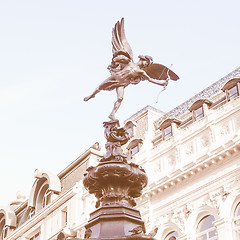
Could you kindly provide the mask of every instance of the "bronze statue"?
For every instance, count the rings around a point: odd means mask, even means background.
[[[97,87],[92,94],[84,98],[84,101],[88,101],[89,99],[94,98],[96,94],[103,90],[110,91],[116,89],[117,95],[117,100],[114,104],[113,110],[109,116],[110,120],[115,120],[115,114],[119,108],[123,99],[124,95],[124,88],[131,84],[137,84],[143,80],[147,80],[152,83],[166,87],[169,80],[178,80],[179,78],[175,73],[168,68],[160,64],[153,63],[152,57],[148,56],[139,56],[139,61],[136,63],[133,62],[133,55],[132,50],[129,44],[126,39],[125,35],[124,26],[124,18],[122,18],[120,23],[119,20],[115,25],[112,32],[112,50],[113,54],[112,61],[108,68],[111,74],[112,75],[108,78]]]

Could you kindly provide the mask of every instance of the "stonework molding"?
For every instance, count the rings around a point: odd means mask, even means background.
[[[179,233],[177,239],[186,240],[199,238],[199,222],[209,215],[214,216],[213,226],[216,230],[218,240],[234,239],[234,234],[239,228],[239,219],[236,215],[236,209],[239,210],[240,198],[240,97],[227,101],[226,97],[229,91],[225,92],[220,90],[227,81],[231,82],[234,77],[240,79],[240,66],[235,72],[209,87],[182,105],[183,115],[175,109],[177,114],[166,114],[147,109],[138,113],[125,124],[130,126],[128,133],[134,133],[124,148],[123,155],[139,144],[142,148],[133,158],[134,166],[138,164],[145,168],[149,178],[149,184],[143,191],[143,195],[135,200],[143,220],[145,220],[146,232],[157,227],[156,239],[169,239],[172,232]],[[77,233],[77,237],[84,238],[85,225],[89,219],[89,215],[94,209],[96,199],[84,189],[81,176],[86,168],[90,171],[92,165],[96,168],[103,156],[97,149],[100,147],[96,144],[91,147],[59,174],[57,176],[47,171],[37,168],[34,175],[36,178],[30,194],[29,200],[20,205],[13,205],[5,209],[0,209],[0,230],[4,228],[7,234],[7,240],[30,239],[37,231],[41,232],[41,238],[48,239],[55,239],[65,226]],[[113,207],[120,203],[133,204],[132,198],[136,197],[131,193],[129,198],[125,197],[125,190],[121,192],[114,186],[120,182],[116,180],[109,185],[110,192],[99,196],[99,203],[105,210],[114,201]],[[107,182],[108,175],[127,175],[126,171],[120,171],[124,167],[118,161],[115,173],[105,162],[100,162],[99,172],[100,178]],[[204,117],[196,120],[194,117],[196,112],[189,112],[202,104],[203,104]],[[165,128],[171,124],[173,136],[168,139],[163,139]],[[94,186],[95,174],[89,180]],[[156,124],[162,124],[163,129],[155,128]],[[128,190],[130,185],[128,181],[124,186]],[[174,119],[180,119],[181,124],[176,123]],[[93,186],[94,190],[98,194],[98,187]],[[136,153],[137,149],[130,153]],[[133,175],[133,179],[139,177]],[[240,87],[240,83],[236,84]]]
[[[206,134],[202,135],[199,139],[199,142],[202,148],[203,146],[204,148],[210,146],[210,140],[208,135]]]
[[[209,215],[213,215],[216,221],[217,220],[220,218],[218,214],[218,210],[205,204],[193,210],[193,211],[190,215],[188,219],[188,222],[187,227],[190,229],[197,229],[197,226],[201,219],[205,216]]]
[[[219,211],[222,205],[226,199],[227,197],[230,193],[231,192],[228,192],[224,187],[220,187],[222,188],[216,190],[216,191],[211,192],[208,194],[209,196],[208,204]],[[220,215],[220,212],[219,213]]]
[[[76,188],[77,188],[81,187],[76,184],[73,188],[69,189],[65,194],[60,195],[57,199],[49,204],[49,207],[43,209],[40,213],[33,216],[31,220],[32,221],[28,221],[17,228],[9,237],[9,239],[16,239],[20,237],[25,233],[32,229],[43,220],[45,219],[54,211],[68,201],[77,194]]]
[[[182,122],[178,119],[170,117],[166,117],[166,116],[159,121],[155,123],[155,128],[160,129],[162,129],[166,127],[171,125],[173,123],[177,124],[175,125],[180,125],[181,123]]]
[[[37,178],[31,190],[28,202],[28,206],[31,207],[35,207],[37,198],[38,195],[43,186],[47,184],[48,186],[49,191],[53,192],[54,193],[60,193],[61,191],[61,183],[59,177],[48,171],[40,169],[36,169],[34,173],[35,178]]]
[[[225,83],[221,90],[224,91],[225,91],[233,87],[233,86],[237,86],[235,85],[240,82],[240,78],[235,78],[231,79]]]
[[[230,193],[227,197],[224,203],[222,209],[221,207],[221,212],[222,216],[228,219],[232,219],[235,213],[235,210],[237,206],[240,202],[240,189],[239,189]]]
[[[222,88],[225,83],[231,79],[240,77],[240,67],[238,68],[226,76],[222,78],[218,81],[208,87],[185,102],[180,105],[169,112],[167,113],[168,115],[177,117],[183,114],[188,111],[189,106],[197,100],[203,98],[209,98],[218,92]]]
[[[175,231],[178,232],[179,236],[183,234],[182,230],[180,229],[178,225],[170,221],[169,222],[162,224],[159,226],[158,227],[159,229],[157,235],[156,234],[156,239],[165,239],[166,236],[170,233]]]
[[[185,228],[186,222],[193,209],[192,205],[189,203],[187,204],[186,204],[182,207],[174,210],[174,213],[172,219],[173,222],[176,223],[176,224],[181,230],[183,233],[185,230]]]
[[[54,174],[49,171],[43,170],[44,169],[39,169],[37,168],[34,173],[34,177],[38,179],[45,178],[46,178],[49,186],[49,190],[54,191],[52,192],[60,193],[61,191],[61,184],[58,176]]]
[[[207,99],[200,99],[196,100],[189,108],[189,111],[193,111],[200,107],[204,104],[208,104],[206,105],[211,106],[213,104],[212,101],[211,101]]]
[[[0,221],[1,219],[1,214],[2,216],[5,220],[5,226],[14,227],[15,229],[17,222],[17,218],[15,212],[8,207],[1,207],[0,210]]]

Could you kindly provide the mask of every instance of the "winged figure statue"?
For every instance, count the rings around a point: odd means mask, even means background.
[[[133,60],[133,53],[131,48],[126,38],[124,28],[124,18],[122,18],[120,22],[118,21],[115,25],[112,31],[112,51],[113,55],[111,63],[108,67],[111,75],[104,81],[94,90],[92,94],[84,98],[84,101],[88,101],[90,99],[95,97],[100,91],[105,90],[110,91],[116,89],[117,99],[115,103],[112,111],[108,117],[112,120],[116,120],[115,115],[120,106],[124,96],[124,90],[128,85],[133,84],[137,84],[142,81],[147,80],[152,83],[166,87],[169,80],[178,80],[179,78],[175,73],[168,68],[160,64],[154,63],[152,57],[140,55],[137,64]]]

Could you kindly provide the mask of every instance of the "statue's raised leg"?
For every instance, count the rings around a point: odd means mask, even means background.
[[[97,89],[95,89],[93,93],[90,95],[84,98],[84,101],[88,101],[90,99],[95,97],[95,95],[101,91],[98,87]]]
[[[117,89],[116,87],[117,96],[117,100],[114,105],[113,109],[110,115],[109,116],[110,119],[112,120],[116,120],[115,115],[115,114],[119,108],[123,99],[124,93],[124,87],[118,87]]]

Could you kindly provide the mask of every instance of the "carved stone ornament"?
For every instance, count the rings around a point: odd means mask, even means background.
[[[208,194],[209,198],[209,201],[208,199],[207,204],[211,206],[219,211],[219,209],[221,205],[226,199],[227,197],[230,193],[230,192],[226,190],[225,186],[222,187],[217,190],[213,192],[211,192]]]

